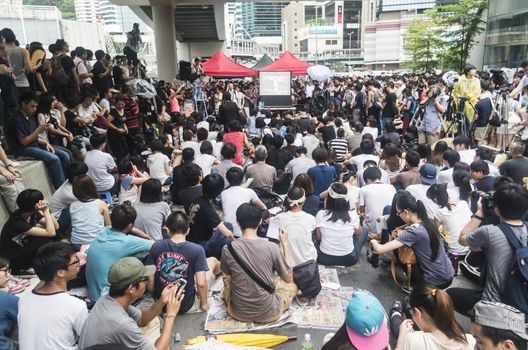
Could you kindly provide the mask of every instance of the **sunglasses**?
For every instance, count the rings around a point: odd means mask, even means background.
[[[77,264],[78,266],[80,263],[80,261],[77,257],[77,260],[73,262],[68,264],[67,267]]]

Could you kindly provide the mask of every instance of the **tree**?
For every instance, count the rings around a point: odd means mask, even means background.
[[[75,11],[74,0],[25,0],[22,2],[26,5],[49,6],[55,6],[61,11],[63,19],[76,19]]]
[[[459,0],[457,3],[435,7],[426,11],[425,14],[431,18],[437,27],[441,29],[441,35],[445,43],[446,48],[442,55],[443,61],[447,67],[459,69],[463,69],[469,55],[471,48],[474,46],[476,37],[484,30],[486,21],[482,18],[483,11],[489,7],[489,0]]]
[[[403,64],[414,70],[423,70],[428,71],[436,67],[439,60],[440,53],[444,43],[440,35],[440,30],[436,27],[434,22],[425,18],[417,18],[410,23],[405,36],[404,50],[409,57],[409,60]]]

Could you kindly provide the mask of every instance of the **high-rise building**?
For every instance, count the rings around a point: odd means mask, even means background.
[[[74,0],[76,17],[77,21],[94,23],[98,21],[99,7],[99,0]]]
[[[242,3],[237,3],[237,8],[235,11],[235,20],[238,20],[242,23],[239,23],[247,34],[252,37],[281,37],[281,10],[289,3],[285,2],[268,2],[264,3],[254,2],[244,2]]]
[[[528,58],[528,2],[525,0],[491,0],[488,13],[487,30],[485,35],[484,54],[484,66],[491,67],[518,67],[521,62]]]

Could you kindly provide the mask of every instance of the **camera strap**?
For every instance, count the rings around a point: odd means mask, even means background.
[[[271,294],[275,293],[275,288],[271,287],[267,284],[250,269],[248,267],[240,258],[232,246],[232,241],[227,244],[227,245],[230,252],[235,260],[239,265],[246,273],[250,278],[262,288]]]

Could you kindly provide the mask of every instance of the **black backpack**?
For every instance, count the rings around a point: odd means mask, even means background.
[[[514,264],[512,273],[505,286],[501,297],[504,303],[514,307],[525,314],[525,318],[528,322],[528,246],[524,246],[517,236],[514,233],[510,226],[506,224],[497,224],[506,237],[514,252]],[[528,227],[525,223],[525,226],[528,231]]]

